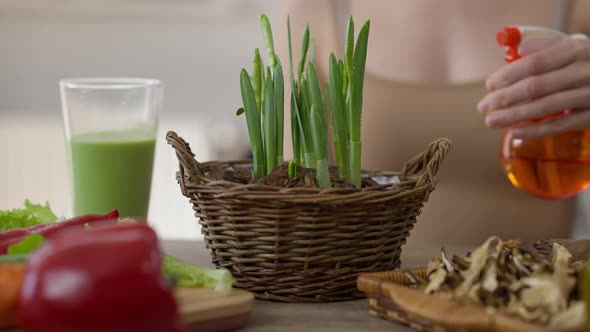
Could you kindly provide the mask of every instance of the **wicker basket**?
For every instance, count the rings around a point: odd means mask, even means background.
[[[213,263],[218,267],[229,269],[236,279],[236,287],[249,290],[261,299],[291,302],[324,302],[354,299],[366,296],[356,288],[356,278],[359,273],[391,270],[399,267],[401,248],[409,234],[424,203],[435,188],[436,174],[451,145],[448,139],[440,139],[432,143],[427,150],[407,162],[401,172],[375,172],[368,175],[397,179],[386,184],[360,189],[344,189],[286,188],[256,184],[247,185],[213,179],[207,176],[212,165],[228,168],[247,167],[248,162],[197,162],[187,143],[174,132],[168,132],[167,141],[176,151],[181,171],[177,175],[183,195],[189,198],[201,226],[206,245],[211,251]]]

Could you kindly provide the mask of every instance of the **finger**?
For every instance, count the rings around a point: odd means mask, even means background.
[[[573,40],[567,39],[553,46],[522,58],[503,67],[492,74],[486,82],[486,88],[491,91],[508,86],[525,78],[556,70],[574,62],[576,59],[588,57],[588,40]]]
[[[540,75],[527,78],[520,81],[510,86],[493,91],[487,94],[478,105],[479,112],[488,112],[494,110],[503,109],[519,103],[539,98],[555,92],[566,90],[585,85],[590,79],[588,73],[590,70],[590,62],[579,62],[561,69]]]
[[[515,128],[511,130],[514,137],[525,139],[539,138],[558,134],[570,131],[590,128],[590,109],[586,110],[576,111],[569,115],[557,118],[554,120],[528,126]]]
[[[486,125],[492,128],[500,128],[514,125],[524,121],[533,120],[556,114],[567,109],[590,109],[590,86],[581,88],[569,90],[549,95],[531,102],[488,113],[485,118]]]

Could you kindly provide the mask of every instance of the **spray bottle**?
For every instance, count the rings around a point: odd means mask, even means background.
[[[563,199],[574,195],[590,186],[590,130],[576,130],[556,135],[541,138],[523,139],[513,137],[511,127],[504,131],[501,143],[501,160],[505,171],[512,184],[523,191],[538,197],[548,199]],[[518,26],[509,26],[498,32],[496,38],[499,45],[506,48],[504,60],[508,62],[512,62],[564,40],[569,39],[588,38],[583,34],[570,35],[554,30],[540,27]],[[530,121],[535,122],[551,121],[557,117],[566,115],[569,111],[565,110],[557,114]],[[531,123],[523,123],[516,126],[526,125]]]

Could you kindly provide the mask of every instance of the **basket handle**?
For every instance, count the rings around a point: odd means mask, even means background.
[[[404,166],[402,172],[404,176],[412,174],[416,175],[421,174],[417,182],[416,186],[419,187],[427,183],[429,184],[431,190],[433,189],[436,182],[436,175],[445,157],[450,150],[452,145],[450,140],[446,138],[439,138],[428,146],[427,150],[408,161]]]
[[[179,167],[180,175],[179,180],[181,188],[183,193],[186,194],[185,177],[185,171],[189,172],[193,178],[198,178],[205,175],[199,162],[195,159],[195,155],[192,151],[188,143],[175,132],[173,131],[169,131],[166,136],[166,139],[169,145],[173,147],[176,153],[177,158],[179,161]]]

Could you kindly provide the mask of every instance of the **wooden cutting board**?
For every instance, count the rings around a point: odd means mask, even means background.
[[[231,331],[244,327],[247,323],[250,317],[254,302],[254,298],[253,294],[243,290],[235,289],[228,295],[223,295],[209,289],[199,288],[178,288],[176,291],[176,297],[179,304],[180,315],[186,324],[190,332],[220,332]],[[20,330],[4,330],[4,332],[20,332]]]
[[[422,291],[407,287],[410,281],[401,270],[396,271],[361,274],[357,281],[358,288],[367,294],[369,299],[369,313],[374,315],[417,330],[426,332],[447,331],[480,331],[503,332],[549,332],[549,330],[539,325],[528,323],[506,315],[490,313],[483,307],[465,305],[449,301],[445,299],[426,294]],[[422,277],[426,277],[426,268],[411,270],[414,274]]]
[[[243,290],[235,289],[228,295],[223,295],[208,289],[200,288],[179,288],[176,292],[177,300],[180,306],[180,314],[191,332],[218,332],[235,330],[246,325],[249,319],[254,303],[254,298],[253,294]]]

